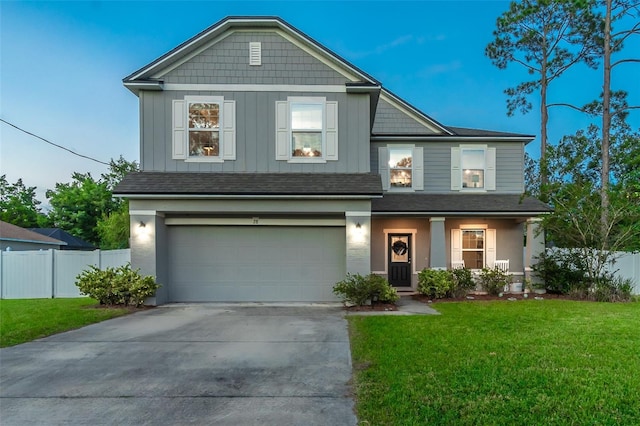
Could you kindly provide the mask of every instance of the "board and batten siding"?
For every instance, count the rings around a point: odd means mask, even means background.
[[[280,35],[277,31],[236,31],[214,44],[180,65],[160,75],[165,84],[256,84],[325,85],[344,85],[348,79],[330,67]],[[253,42],[261,42],[261,65],[252,67],[249,63],[249,44]]]
[[[446,193],[451,192],[451,148],[461,144],[469,145],[469,141],[459,142],[399,142],[392,143],[376,142],[371,143],[370,151],[371,165],[372,172],[378,172],[378,148],[395,144],[402,145],[414,145],[418,147],[423,147],[424,175],[424,190],[415,192],[434,193]],[[524,144],[516,142],[482,142],[478,144],[496,148],[496,192],[503,193],[522,193],[524,189]]]
[[[321,173],[344,172],[362,173],[369,172],[369,98],[367,94],[278,92],[221,92],[199,91],[140,91],[141,111],[141,169],[145,171],[211,172],[298,172]],[[223,96],[225,100],[235,100],[236,110],[236,160],[227,160],[222,163],[198,162],[190,162],[172,159],[172,99],[182,99],[188,95],[213,96]],[[289,96],[326,97],[326,101],[338,101],[338,160],[324,163],[290,163],[276,160],[276,146],[275,111],[276,101],[286,101]]]

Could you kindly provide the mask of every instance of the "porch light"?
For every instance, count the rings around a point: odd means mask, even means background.
[[[356,225],[356,229],[361,230],[362,227],[360,223],[358,222]]]
[[[145,228],[146,226],[145,222],[141,221],[140,221],[138,226],[140,227],[138,228]]]

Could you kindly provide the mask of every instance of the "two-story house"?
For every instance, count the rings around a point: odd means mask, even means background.
[[[509,260],[509,271],[523,275],[533,255],[541,250],[541,237],[534,232],[536,218],[550,209],[536,199],[523,197],[524,147],[534,136],[444,126],[384,88],[380,82],[277,17],[227,17],[124,79],[124,83],[140,100],[140,172],[128,175],[116,189],[116,194],[130,199],[132,265],[162,284],[154,303],[193,301],[336,301],[331,288],[349,272],[384,274],[398,290],[416,288],[417,273],[424,268],[446,268],[463,265],[475,269],[494,265],[497,260]],[[522,240],[526,228],[528,239],[526,250]]]

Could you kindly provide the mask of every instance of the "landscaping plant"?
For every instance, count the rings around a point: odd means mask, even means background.
[[[454,277],[451,271],[446,270],[430,269],[424,268],[418,275],[418,292],[423,295],[433,298],[440,298],[451,297],[455,288],[455,284]]]
[[[503,271],[497,268],[488,268],[484,267],[479,276],[479,281],[482,287],[488,294],[496,296],[503,292],[510,283],[510,277]]]
[[[375,274],[370,274],[366,276],[348,273],[345,279],[335,284],[333,288],[333,293],[343,298],[343,302],[361,306],[367,304],[368,302],[376,300],[383,303],[395,303],[399,298],[395,288],[391,286],[386,278]]]
[[[142,276],[138,270],[132,270],[130,264],[127,264],[116,268],[110,267],[102,270],[92,265],[89,270],[83,271],[77,278],[76,285],[80,290],[81,294],[89,296],[97,300],[103,305],[141,306],[146,298],[152,296],[160,286],[156,283],[154,278],[150,276]]]

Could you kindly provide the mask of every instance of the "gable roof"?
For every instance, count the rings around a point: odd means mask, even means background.
[[[21,227],[2,221],[0,221],[0,240],[31,243],[49,245],[67,245],[67,243],[54,238],[48,237]]]
[[[241,196],[331,196],[378,197],[382,195],[381,179],[379,175],[367,173],[220,173],[198,172],[134,172],[129,174],[114,188],[114,194],[127,196],[136,195]]]
[[[29,230],[37,233],[41,235],[59,240],[67,243],[66,249],[93,250],[97,247],[79,238],[74,236],[68,232],[58,228],[29,228]]]
[[[134,92],[137,88],[158,86],[161,82],[153,78],[155,74],[177,62],[183,60],[193,53],[213,42],[223,34],[233,29],[253,28],[277,29],[289,36],[299,45],[307,49],[311,53],[321,57],[353,82],[365,82],[379,87],[379,82],[371,76],[280,18],[273,16],[230,16],[219,21],[160,57],[126,77],[123,80],[124,85]],[[156,90],[162,90],[160,85]]]

